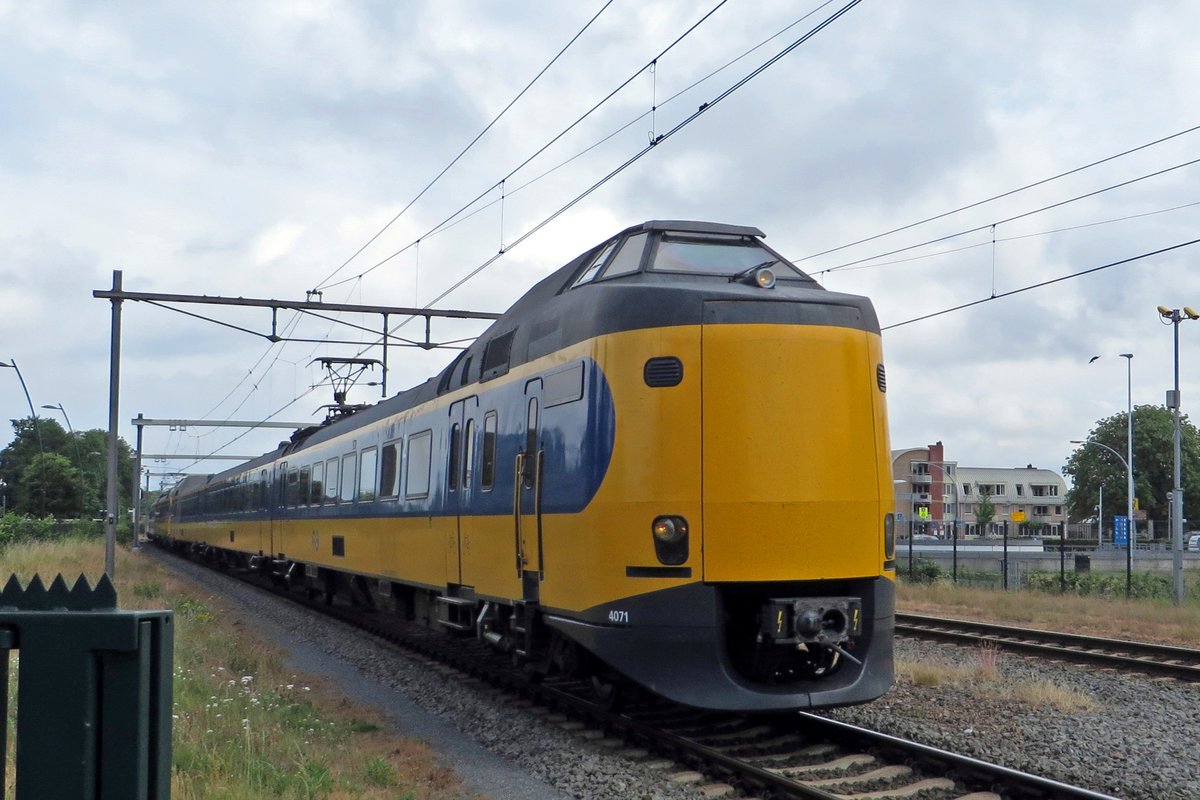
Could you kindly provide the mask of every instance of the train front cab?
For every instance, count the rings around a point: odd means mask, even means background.
[[[851,704],[875,699],[890,687],[893,676],[894,558],[885,551],[885,526],[892,513],[892,489],[880,337],[863,318],[863,308],[826,301],[804,307],[782,302],[708,301],[702,325],[627,332],[608,337],[596,351],[613,391],[617,431],[612,459],[604,485],[591,506],[592,530],[603,530],[620,563],[606,563],[599,549],[567,574],[608,576],[591,587],[611,598],[572,618],[548,614],[549,623],[578,640],[608,664],[665,697],[699,707],[766,711]],[[679,382],[658,382],[652,370],[666,371],[664,359],[678,360]]]

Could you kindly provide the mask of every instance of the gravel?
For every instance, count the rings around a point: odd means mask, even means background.
[[[1200,685],[1018,656],[911,639],[896,640],[896,660],[913,664],[959,666],[968,675],[984,661],[996,659],[996,675],[985,679],[927,685],[902,680],[884,698],[867,705],[829,711],[826,715],[840,720],[1129,800],[1195,800],[1200,797]],[[1045,700],[1027,699],[1029,691],[1050,684],[1071,701],[1064,710]]]
[[[952,680],[902,680],[888,695],[872,704],[828,711],[829,717],[1130,800],[1192,800],[1200,797],[1200,686],[975,650],[900,638],[896,644],[897,660],[933,668],[930,673],[960,676]],[[168,563],[212,593],[221,595],[289,653],[289,664],[297,670],[329,677],[357,702],[380,709],[394,720],[398,732],[427,741],[463,780],[466,789],[493,798],[541,800],[679,800],[704,796],[709,780],[689,781],[683,767],[626,752],[620,743],[589,738],[555,715],[515,705],[483,683],[462,679],[334,621],[319,618],[232,579],[173,558]],[[1069,702],[1064,710],[1029,694],[1048,685]]]

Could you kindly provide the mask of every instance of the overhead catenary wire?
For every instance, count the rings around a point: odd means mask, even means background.
[[[464,206],[455,211],[414,241],[362,272],[358,277],[363,277],[409,249],[419,247],[420,241],[445,232],[468,220],[498,203],[498,198],[471,209],[475,204],[496,187],[492,186]],[[809,11],[751,47],[694,81],[657,104],[659,110],[747,57],[803,22],[834,1],[827,0],[819,6]],[[651,111],[644,111],[581,150],[513,188],[506,190],[506,196],[510,198],[596,149],[651,115]],[[505,178],[510,180],[516,169]],[[340,282],[329,286],[337,286]]]
[[[795,259],[794,263],[808,260],[839,251],[872,241],[975,208],[1092,168],[1200,130],[1200,124],[1100,159],[1060,173],[942,213],[879,233],[842,245]]]
[[[1000,244],[1079,230],[1133,220],[1200,206],[1200,201],[1196,201],[1148,212],[1128,215],[1042,231],[996,238],[994,242]],[[953,254],[991,245],[994,241],[990,240],[954,248],[890,261],[869,263],[846,268],[846,271],[857,271],[905,263],[910,263]]]
[[[474,138],[423,188],[395,215],[376,233],[354,253],[317,285],[313,291],[318,291],[384,233],[397,221],[480,141],[483,137],[561,57],[605,11],[612,4],[613,0],[608,0],[560,50]]]
[[[1156,177],[1200,163],[1200,157],[1092,191],[999,220],[896,249],[844,263],[836,266],[810,273],[815,276],[839,271],[862,264],[946,241],[988,229],[1051,210]]]
[[[713,98],[666,132],[661,134],[628,159],[560,208],[526,231],[507,248],[506,252],[530,237],[653,150],[745,85],[859,4],[863,0],[848,0],[842,7]],[[500,258],[503,253],[497,253],[469,273],[424,306],[428,308],[462,286]],[[268,421],[316,389],[310,388],[268,416]],[[231,445],[251,431],[247,430],[211,452],[216,453]],[[383,333],[386,338],[413,318],[409,318]],[[358,356],[381,343],[384,339],[379,339],[358,351]],[[202,459],[198,459],[182,469],[190,468]],[[728,0],[722,0],[718,7]]]
[[[1026,292],[1112,268],[1124,265],[1200,243],[1200,239],[1194,239],[1156,250],[1043,281],[1005,292],[997,293],[972,301],[923,315],[901,322],[881,327],[882,332],[951,313]]]
[[[389,262],[435,232],[449,221],[454,219],[505,183],[611,100],[655,63],[676,47],[719,10],[729,0],[719,0],[719,2],[649,61],[639,68],[581,115],[556,134],[498,180],[493,183],[428,232],[366,269],[354,277],[362,277]],[[328,276],[319,288],[331,288],[352,279],[330,284]],[[825,0],[821,7],[829,4],[834,0]]]
[[[508,252],[573,207],[666,141],[741,88],[859,4],[862,0],[850,0],[828,17],[717,95],[711,100],[700,105],[697,110],[643,147],[624,162],[596,181],[586,189],[523,233],[509,245],[505,252]],[[426,304],[426,309],[448,296],[497,261],[504,253],[496,253],[476,267]],[[412,316],[388,330],[390,334],[413,318]],[[377,346],[381,341],[377,341],[369,346]],[[365,352],[369,348],[363,348],[358,354]]]
[[[277,409],[266,417],[263,422],[269,421],[314,391],[316,387],[311,387]],[[220,452],[229,446],[235,443],[255,429],[247,429],[227,442],[209,452],[207,455],[213,455]],[[205,458],[201,457],[179,469],[182,472],[200,463]]]

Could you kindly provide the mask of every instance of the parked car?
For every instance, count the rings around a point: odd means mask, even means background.
[[[1200,532],[1190,532],[1186,541],[1186,549],[1193,551],[1200,550]]]

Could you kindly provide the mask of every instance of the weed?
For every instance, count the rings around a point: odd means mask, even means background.
[[[136,583],[133,588],[133,593],[138,597],[146,599],[156,599],[160,597],[162,593],[162,588],[159,583],[151,582]]]
[[[366,762],[364,768],[367,780],[372,784],[381,787],[390,787],[396,785],[396,774],[390,763],[383,756],[375,756]]]
[[[1097,709],[1100,705],[1092,697],[1076,690],[1064,687],[1047,680],[1024,682],[1016,687],[1012,696],[1035,707],[1049,706],[1061,712],[1090,711]]]
[[[339,798],[448,800],[465,796],[455,774],[437,764],[427,747],[417,742],[396,738],[364,709],[351,706],[337,694],[285,669],[282,652],[241,625],[220,598],[207,594],[155,564],[153,560],[117,548],[118,595],[122,609],[161,608],[164,597],[175,610],[171,794],[179,800],[239,800],[248,796],[332,800]],[[101,539],[60,538],[25,542],[4,548],[4,565],[27,581],[35,573],[77,575],[104,564]],[[12,796],[11,735],[8,790],[0,795]],[[10,703],[10,720],[17,704]]]
[[[1001,649],[996,645],[989,643],[984,643],[975,648],[974,655],[974,675],[977,680],[984,681],[996,681],[1000,679],[1000,673],[999,666],[1002,659]]]
[[[240,676],[256,674],[259,669],[259,658],[243,644],[231,650],[227,665],[230,672]]]

